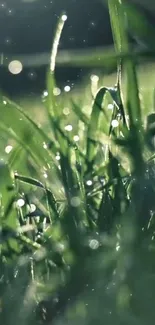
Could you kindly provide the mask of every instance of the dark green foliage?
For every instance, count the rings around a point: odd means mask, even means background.
[[[48,95],[45,102],[50,128],[47,132],[39,126],[19,107],[2,96],[0,105],[1,113],[0,129],[3,138],[13,142],[13,150],[0,165],[0,324],[5,325],[19,324],[26,325],[79,324],[87,325],[101,324],[132,325],[148,324],[153,325],[155,316],[154,306],[155,292],[155,237],[155,214],[154,113],[148,116],[146,128],[143,119],[144,115],[139,97],[139,86],[134,58],[124,56],[125,51],[130,52],[125,24],[125,7],[117,0],[109,0],[109,7],[118,63],[118,68],[116,84],[111,87],[102,87],[98,90],[89,113],[82,111],[82,105],[71,99],[72,115],[68,122],[74,126],[70,133],[66,131],[63,113],[64,103],[57,101],[54,95],[54,71],[57,48],[64,22],[60,17],[51,58],[51,67],[47,75],[47,83]],[[121,71],[127,76],[125,100],[122,95],[123,89]],[[79,134],[79,143],[73,137]],[[111,110],[107,109],[109,103],[113,105]]]

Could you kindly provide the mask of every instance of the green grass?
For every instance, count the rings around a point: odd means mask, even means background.
[[[154,239],[155,227],[154,221],[155,211],[154,120],[154,95],[152,74],[148,76],[151,84],[147,83],[148,77],[143,67],[139,75],[133,56],[123,54],[130,51],[125,25],[124,6],[117,0],[109,0],[109,7],[116,52],[113,56],[117,61],[117,75],[110,78],[106,83],[92,79],[90,86],[80,86],[80,90],[58,98],[54,96],[55,81],[54,72],[57,48],[64,22],[60,17],[51,58],[51,64],[47,74],[47,96],[43,99],[44,114],[37,118],[39,125],[20,106],[1,95],[0,106],[1,113],[0,126],[1,137],[0,146],[2,154],[0,165],[0,251],[0,324],[5,325],[19,324],[23,325],[64,324],[119,324],[154,324],[155,272],[155,243]],[[9,146],[13,146],[11,152],[7,153]],[[88,62],[88,57],[84,58]]]

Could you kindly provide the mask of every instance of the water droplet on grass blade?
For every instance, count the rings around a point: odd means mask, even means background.
[[[63,110],[63,114],[66,115],[66,116],[70,114],[70,109],[67,107],[66,106]]]
[[[99,77],[96,75],[91,75],[91,81],[94,82],[98,82],[99,81]]]
[[[62,93],[61,92],[60,88],[56,87],[53,89],[53,92],[54,96],[58,96]]]
[[[43,96],[46,97],[48,96],[48,91],[46,89],[43,93]]]
[[[62,15],[62,20],[65,21],[67,20],[67,15],[65,14]]]
[[[113,110],[114,106],[113,104],[108,104],[108,108],[109,110]]]
[[[73,129],[72,125],[68,124],[70,125],[66,125],[65,128],[66,131],[71,132]]]
[[[94,183],[90,180],[89,180],[86,182],[87,186],[90,186]]]
[[[59,153],[58,153],[55,158],[56,158],[57,162],[58,161],[60,160],[60,156]]]
[[[116,251],[119,251],[120,247],[120,245],[118,244],[116,244]]]
[[[17,207],[19,207],[20,208],[24,206],[25,204],[25,203],[24,199],[19,199],[19,201],[18,199],[16,203]]]
[[[94,250],[98,249],[99,248],[99,244],[98,240],[94,239],[93,239],[89,241],[89,247]]]
[[[36,208],[35,204],[30,204],[29,209],[29,213],[31,213],[35,212]]]
[[[77,135],[76,134],[73,138],[74,141],[77,142],[79,141],[79,136]]]
[[[44,142],[43,143],[43,147],[44,149],[48,149],[48,145]]]
[[[113,128],[115,128],[119,126],[119,122],[115,119],[114,121],[113,119],[111,124]]]
[[[14,148],[10,145],[8,145],[5,149],[5,151],[8,155],[12,150]]]

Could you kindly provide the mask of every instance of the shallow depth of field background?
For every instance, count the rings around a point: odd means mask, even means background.
[[[0,196],[0,325],[20,325],[103,325],[154,325],[155,313],[154,305],[155,293],[155,143],[155,121],[154,26],[152,15],[126,5],[127,1],[109,0],[110,17],[107,7],[99,0],[8,0],[0,2]],[[133,23],[130,29],[126,28],[126,15]],[[60,36],[60,41],[56,58],[57,44]]]

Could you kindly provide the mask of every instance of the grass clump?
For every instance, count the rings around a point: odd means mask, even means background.
[[[19,106],[2,96],[0,104],[1,114],[0,128],[2,140],[1,149],[10,147],[11,152],[3,157],[0,167],[0,191],[1,195],[0,214],[0,323],[4,325],[20,324],[24,325],[51,324],[153,324],[154,319],[155,275],[154,251],[155,247],[154,238],[155,191],[154,152],[154,113],[148,115],[146,124],[143,117],[134,58],[121,54],[130,51],[125,24],[124,6],[119,2],[110,0],[109,7],[118,63],[117,81],[113,87],[102,86],[94,96],[92,105],[87,114],[77,102],[73,101],[71,119],[63,116],[64,102],[57,101],[53,91],[55,86],[54,73],[56,54],[65,16],[60,17],[51,58],[51,68],[47,74],[47,95],[45,105],[49,123],[48,131],[37,125]],[[124,99],[122,95],[121,73],[122,69],[126,77],[127,88]]]

